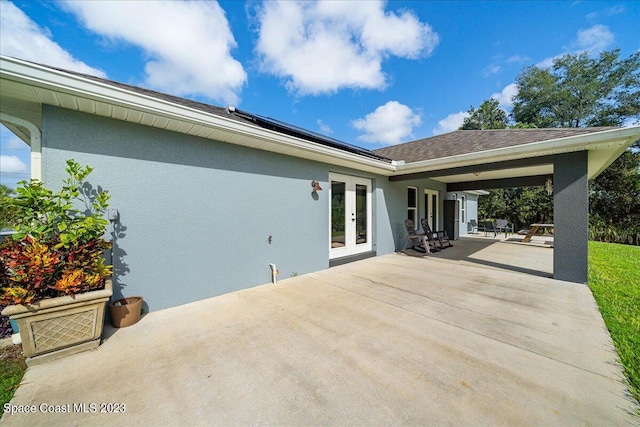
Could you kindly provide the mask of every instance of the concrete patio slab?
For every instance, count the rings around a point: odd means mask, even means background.
[[[523,254],[506,242],[462,243],[433,256],[418,258],[395,254],[373,258],[170,309],[149,313],[136,325],[118,330],[108,329],[108,337],[98,349],[30,368],[10,405],[36,405],[35,413],[6,415],[2,419],[3,426],[100,425],[486,425],[638,425],[637,408],[628,395],[613,345],[587,286],[550,279],[544,259],[551,249],[523,246]],[[539,257],[539,268],[522,262],[522,256]],[[46,413],[60,408],[68,413]]]

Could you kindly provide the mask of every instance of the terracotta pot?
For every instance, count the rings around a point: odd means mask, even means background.
[[[111,316],[112,325],[117,328],[121,328],[133,325],[139,321],[140,317],[143,300],[143,298],[139,296],[134,296],[115,301],[109,304],[109,308]]]
[[[112,281],[108,277],[105,282],[105,289],[93,291],[75,295],[44,299],[34,304],[16,305],[7,306],[2,312],[3,315],[10,316],[10,320],[15,320],[18,326],[24,353],[27,358],[27,365],[32,365],[97,347],[100,343],[104,319],[104,309],[112,293]]]

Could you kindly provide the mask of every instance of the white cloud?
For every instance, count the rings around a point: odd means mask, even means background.
[[[469,112],[459,112],[450,114],[445,118],[438,122],[438,127],[433,130],[433,134],[437,135],[454,131],[459,129],[459,128],[463,123],[464,119],[469,116]]]
[[[39,26],[17,7],[13,3],[6,1],[0,1],[0,53],[5,55],[61,68],[101,77],[106,77],[105,73],[78,60],[52,40],[52,35],[48,30]]]
[[[614,34],[610,31],[608,27],[604,25],[598,24],[589,28],[578,30],[576,39],[572,45],[576,50],[583,51],[588,51],[591,53],[596,53],[602,51],[613,43],[615,38]]]
[[[23,174],[29,172],[29,168],[27,164],[26,164],[16,156],[10,155],[0,155],[0,170],[2,173],[17,174]]]
[[[6,134],[7,133],[11,135],[5,139],[3,136],[2,142],[2,146],[8,150],[15,151],[15,150],[30,151],[30,147],[23,141],[18,137],[12,134],[10,131],[6,130]]]
[[[621,5],[617,5],[599,12],[592,12],[586,15],[587,20],[594,20],[598,18],[603,15],[606,16],[612,16],[624,13],[626,12],[626,8]]]
[[[320,119],[319,120],[318,118],[317,123],[321,132],[325,134],[330,134],[333,132],[331,128]]]
[[[542,68],[548,68],[553,65],[553,61],[568,53],[577,54],[587,51],[591,54],[596,54],[613,44],[615,37],[608,27],[604,25],[599,24],[588,28],[578,30],[575,39],[569,45],[564,47],[565,52],[554,56],[546,58],[535,65]]]
[[[237,46],[224,11],[217,2],[207,1],[133,1],[129,2],[113,1],[64,2],[65,7],[78,16],[87,28],[112,40],[129,42],[143,49],[148,58],[145,68],[146,77],[145,84],[155,89],[181,96],[197,95],[235,105],[239,99],[238,94],[248,78],[241,64],[231,56],[231,49]]]
[[[259,38],[256,49],[261,59],[261,70],[284,79],[287,90],[300,94],[311,94],[332,93],[344,88],[383,89],[387,84],[387,78],[382,69],[382,61],[389,56],[413,59],[429,55],[439,43],[438,36],[427,23],[421,22],[412,12],[404,11],[398,14],[384,10],[385,2],[355,2],[341,1],[319,2],[287,2],[264,2],[258,13],[259,27]]]
[[[499,106],[504,109],[509,109],[513,106],[512,97],[518,93],[518,87],[516,83],[511,83],[503,88],[501,92],[492,94],[490,99],[495,99],[499,101]]]
[[[486,77],[496,74],[500,72],[501,68],[499,65],[488,65],[483,71],[483,75]]]
[[[530,58],[526,56],[514,55],[507,59],[507,62],[510,63],[516,62],[521,63],[527,62],[531,60]]]
[[[357,139],[361,141],[389,145],[397,144],[403,142],[412,137],[413,127],[421,125],[421,116],[408,107],[396,101],[389,101],[364,117],[351,122],[351,126],[357,130],[363,132]]]
[[[607,10],[607,14],[610,16],[626,13],[626,9],[624,6],[620,5],[617,5],[612,7]]]
[[[546,58],[536,64],[537,67],[544,68],[549,68],[553,66],[553,62],[557,59],[563,56],[565,54],[560,54],[555,56]]]

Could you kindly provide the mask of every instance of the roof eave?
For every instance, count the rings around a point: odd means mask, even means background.
[[[333,164],[385,175],[391,175],[396,167],[391,163],[358,155],[307,141],[301,138],[285,135],[253,125],[185,106],[90,79],[17,59],[0,56],[0,79],[9,80],[73,97],[94,101],[201,126],[214,128],[229,137],[221,139],[225,142],[247,146],[258,145],[260,149]],[[96,115],[95,111],[84,111],[78,101],[76,110]],[[240,140],[255,139],[260,143],[236,143]]]
[[[594,178],[640,137],[640,126],[614,129],[526,144],[440,158],[400,164],[397,166],[396,175],[402,175],[411,173],[432,171],[483,164],[489,162],[496,162],[551,155],[579,151],[612,150],[612,155],[600,160],[596,166],[590,167],[589,178]]]

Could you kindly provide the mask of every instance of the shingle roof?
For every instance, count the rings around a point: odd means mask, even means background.
[[[614,129],[616,127],[593,127],[591,128],[515,129],[487,130],[461,130],[375,150],[374,153],[387,157],[393,160],[403,160],[407,163],[441,158],[502,148],[574,136]]]
[[[265,128],[281,133],[301,138],[311,142],[367,157],[390,162],[390,160],[369,150],[356,146],[282,122],[266,117],[260,116],[246,112],[241,112],[234,108],[220,107],[172,95],[95,76],[42,64],[38,65],[98,82],[122,89],[187,107],[243,123]]]
[[[249,120],[232,114],[224,107],[215,106],[208,104],[148,89],[123,83],[116,81],[78,72],[38,63],[34,64],[69,74],[81,77],[122,89],[166,101],[181,105],[215,115],[221,116],[235,120],[244,123],[252,123]]]
[[[268,118],[247,113],[243,114],[235,114],[225,107],[220,107],[131,85],[86,74],[28,61],[24,61],[55,70],[74,75],[147,96],[177,104],[253,126],[270,129],[280,133],[296,136],[311,142],[364,156],[386,161],[403,160],[407,163],[438,159],[453,156],[533,143],[615,129],[614,127],[570,128],[536,129],[469,130],[462,130],[379,149],[372,151],[345,143]],[[265,123],[255,118],[266,119]]]

